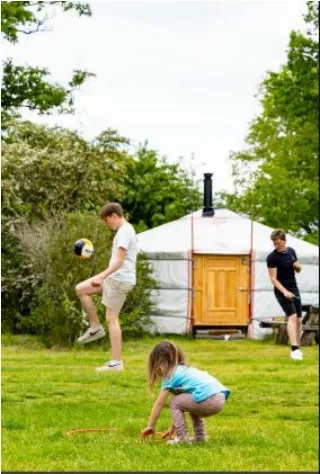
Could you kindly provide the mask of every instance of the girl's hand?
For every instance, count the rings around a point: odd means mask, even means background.
[[[155,433],[155,432],[154,428],[150,427],[148,427],[141,433],[141,437],[143,438],[148,436],[156,434]]]
[[[175,426],[173,425],[171,425],[169,429],[163,434],[162,439],[170,439],[175,432]]]

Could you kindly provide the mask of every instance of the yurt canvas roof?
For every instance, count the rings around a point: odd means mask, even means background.
[[[250,219],[239,215],[227,209],[216,209],[214,217],[202,217],[202,210],[193,213],[176,220],[141,233],[138,236],[139,248],[147,254],[152,259],[179,258],[183,259],[187,257],[189,251],[193,249],[193,253],[214,254],[250,254],[251,244],[257,260],[263,259],[273,248],[270,238],[271,228],[256,222],[252,223]],[[318,264],[319,248],[307,242],[288,235],[287,244],[295,249],[299,259],[307,263]]]

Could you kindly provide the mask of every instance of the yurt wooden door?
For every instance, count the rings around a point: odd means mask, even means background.
[[[194,325],[205,326],[240,326],[247,325],[249,314],[249,256],[215,255],[194,255],[193,286],[193,305]]]

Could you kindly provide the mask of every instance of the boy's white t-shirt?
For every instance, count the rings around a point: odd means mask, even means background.
[[[136,284],[136,262],[138,250],[137,240],[135,231],[133,227],[129,222],[125,222],[117,231],[113,241],[111,258],[109,263],[112,264],[116,258],[118,248],[120,247],[126,249],[126,256],[121,267],[115,272],[111,274],[109,278],[116,279],[134,285]]]

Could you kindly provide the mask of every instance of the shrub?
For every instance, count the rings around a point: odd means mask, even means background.
[[[12,228],[13,224],[2,216],[2,225],[1,234],[2,242],[1,249],[2,263],[1,268],[2,272],[1,279],[1,291],[2,295],[1,306],[1,326],[2,332],[11,332],[15,333],[20,332],[20,319],[30,314],[30,310],[35,296],[35,291],[39,284],[39,280],[31,262],[28,256],[20,244],[15,231],[16,227]]]
[[[36,224],[52,217],[57,213],[96,211],[108,200],[121,199],[123,191],[124,158],[125,154],[123,150],[127,140],[115,131],[107,129],[93,142],[87,142],[76,133],[59,127],[52,128],[25,122],[20,122],[11,126],[3,136],[2,151],[2,199],[1,203],[2,215],[2,327],[4,331],[20,332],[24,330],[24,323],[28,321],[30,311],[35,299],[35,289],[40,286],[39,272],[34,269],[29,257],[16,237],[17,230],[22,227],[29,232],[29,236],[35,245],[45,239],[32,238],[31,228],[26,228],[26,222]],[[47,228],[40,224],[39,229]]]
[[[26,330],[40,335],[44,343],[49,347],[54,345],[71,346],[84,327],[83,315],[79,301],[75,293],[75,284],[98,273],[108,266],[113,234],[98,221],[96,214],[89,213],[76,213],[58,216],[38,225],[29,225],[25,222],[18,233],[20,241],[29,257],[31,263],[42,283],[36,292],[36,300],[30,316],[21,319],[21,326]],[[136,287],[129,295],[125,304],[121,318],[124,336],[137,336],[143,333],[148,327],[152,304],[150,296],[152,289],[157,287],[152,277],[150,265],[144,256],[140,254],[137,267],[138,279]],[[76,259],[73,252],[73,243],[80,238],[87,238],[93,242],[95,249],[95,253],[90,259],[83,261]],[[100,297],[96,297],[99,318],[102,323],[105,317],[105,309],[100,301]]]

